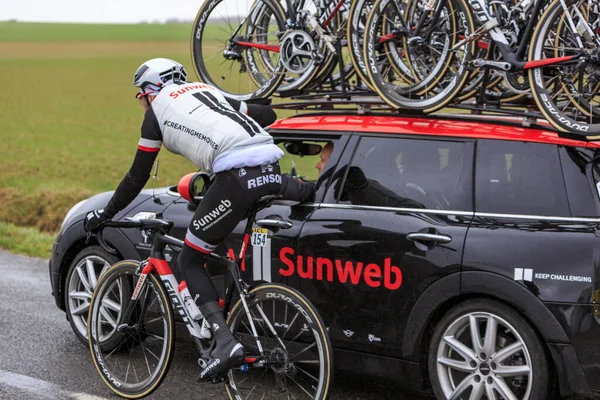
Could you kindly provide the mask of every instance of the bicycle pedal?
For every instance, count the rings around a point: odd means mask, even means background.
[[[204,379],[199,376],[198,376],[197,381],[198,383],[202,383],[209,384],[207,383],[214,384],[218,384],[227,383],[228,381],[228,375],[220,375],[210,378],[204,378]]]
[[[216,377],[213,377],[210,382],[213,384],[218,384],[227,383],[228,381],[228,376],[226,375],[220,375]]]
[[[207,366],[207,361],[205,359],[201,358],[198,359],[198,364],[203,371]]]

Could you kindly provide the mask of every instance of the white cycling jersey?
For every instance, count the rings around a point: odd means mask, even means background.
[[[283,156],[283,151],[273,143],[273,139],[256,121],[245,115],[246,105],[242,102],[239,110],[235,110],[217,88],[203,83],[190,82],[181,84],[174,84],[164,87],[155,98],[150,107],[157,122],[143,124],[141,137],[138,148],[144,151],[158,151],[162,143],[171,152],[182,155],[199,168],[216,173],[234,168],[257,166],[275,162]]]

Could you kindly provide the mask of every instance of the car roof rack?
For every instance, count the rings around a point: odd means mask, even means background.
[[[328,90],[306,93],[294,92],[280,93],[280,97],[289,99],[289,101],[272,102],[271,106],[276,109],[302,111],[314,111],[298,115],[347,114],[351,112],[357,115],[378,115],[401,116],[425,118],[454,118],[462,120],[483,121],[499,117],[505,118],[501,122],[508,125],[539,129],[556,132],[559,137],[581,141],[592,141],[584,136],[558,131],[546,120],[531,98],[522,103],[503,103],[491,101],[484,103],[473,100],[460,103],[448,104],[442,111],[426,114],[419,110],[396,109],[387,104],[374,92],[364,89],[354,89],[352,90],[334,91]],[[506,117],[513,117],[508,121]]]
[[[416,117],[428,117],[435,118],[443,114],[447,116],[447,112],[426,114],[419,110],[410,110],[396,109],[387,104],[378,96],[374,92],[363,90],[362,91],[326,92],[293,95],[288,98],[292,101],[272,103],[272,108],[287,110],[306,111],[310,110],[322,113],[346,113],[351,110],[359,115],[374,115],[378,114],[411,116]],[[446,109],[464,111],[455,113],[457,117],[471,118],[476,115],[487,117],[502,116],[511,116],[521,118],[520,124],[525,127],[538,127],[543,129],[554,130],[550,124],[538,123],[538,120],[545,121],[542,114],[530,106],[519,104],[506,104],[502,105],[489,103],[481,105],[471,101],[471,103],[449,104]]]

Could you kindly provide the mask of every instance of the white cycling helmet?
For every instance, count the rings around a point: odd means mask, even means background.
[[[140,66],[136,71],[134,75],[134,86],[140,88],[140,94],[150,94],[147,92],[155,92],[156,95],[163,87],[176,82],[186,82],[187,74],[185,68],[179,63],[173,60],[164,58],[156,58],[147,61]]]

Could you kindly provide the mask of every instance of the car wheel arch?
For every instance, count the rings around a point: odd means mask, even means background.
[[[73,241],[67,250],[66,250],[60,265],[58,281],[59,283],[58,290],[59,288],[58,298],[61,303],[61,309],[64,311],[66,307],[64,300],[64,294],[67,276],[69,268],[72,262],[82,250],[88,247],[99,244],[95,236],[92,236],[86,244],[86,237],[82,236]],[[141,259],[140,255],[133,244],[121,231],[112,229],[106,232],[104,239],[109,245],[118,252],[114,256],[120,260],[129,259]]]
[[[541,301],[526,288],[517,282],[498,274],[479,271],[466,271],[448,275],[436,281],[421,293],[408,318],[403,338],[402,358],[421,363],[424,376],[428,376],[426,357],[435,325],[446,312],[462,302],[477,298],[485,298],[494,300],[502,303],[516,311],[529,323],[544,345],[549,362],[552,362],[552,371],[556,372],[556,363],[555,356],[548,347],[547,343],[570,343],[568,337],[553,314],[545,307]],[[498,289],[490,292],[490,288]]]
[[[75,242],[66,250],[61,263],[59,271],[59,294],[62,304],[62,309],[65,310],[66,305],[64,302],[64,295],[66,282],[69,268],[75,258],[85,249],[92,246],[98,246],[99,244],[95,238],[91,238],[86,244],[86,238],[81,238]],[[124,259],[117,248],[117,254],[114,255],[120,260]]]

